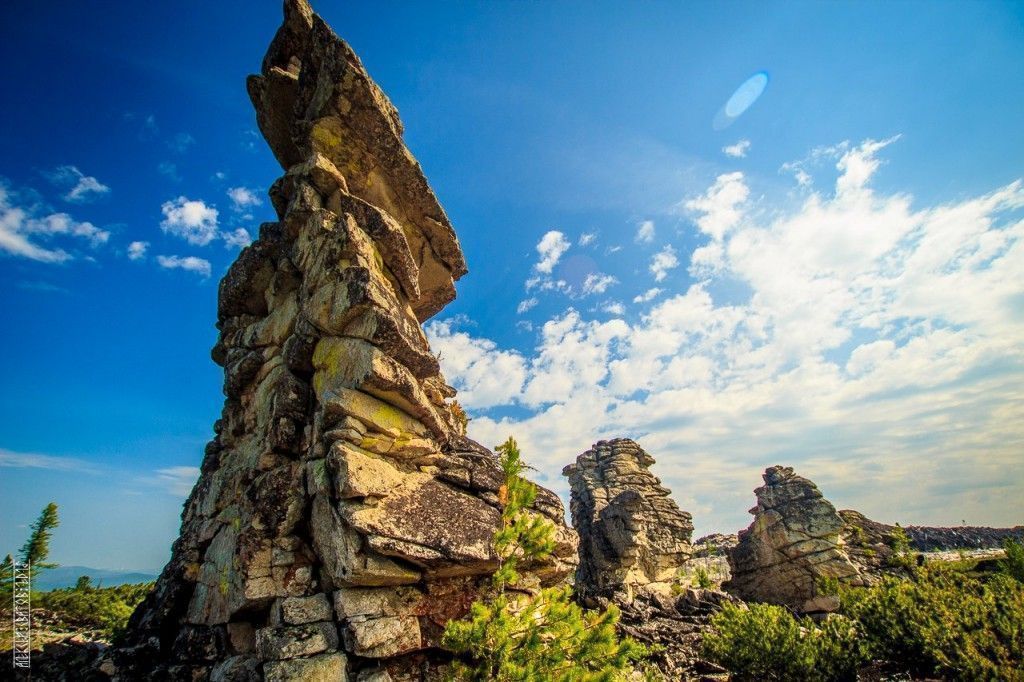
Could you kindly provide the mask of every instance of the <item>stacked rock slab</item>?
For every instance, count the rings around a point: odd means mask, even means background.
[[[615,439],[597,443],[563,471],[571,486],[570,506],[573,524],[580,538],[580,562],[576,575],[577,590],[584,594],[608,595],[624,591],[630,594],[642,586],[671,583],[691,555],[692,516],[680,510],[670,496],[671,492],[648,470],[655,460],[631,439]]]
[[[269,190],[279,221],[262,225],[258,240],[242,252],[220,284],[215,361],[225,367],[225,405],[202,465],[200,479],[184,507],[181,534],[154,591],[132,616],[127,642],[105,661],[103,669],[118,679],[305,680],[433,680],[445,658],[436,648],[446,621],[464,615],[497,564],[490,541],[498,525],[502,473],[493,454],[463,437],[464,423],[419,324],[455,297],[453,282],[467,270],[451,225],[402,139],[398,114],[353,53],[302,0],[287,0],[284,21],[267,52],[260,75],[250,77],[248,87],[260,128],[286,173]],[[534,583],[551,584],[566,578],[575,565],[575,536],[564,524],[562,507],[556,495],[542,489],[533,508],[559,526],[555,558],[533,568]]]
[[[810,613],[834,610],[838,605],[836,597],[821,586],[823,579],[834,579],[847,584],[862,585],[867,581],[848,555],[841,539],[844,523],[831,503],[826,500],[813,482],[796,474],[791,467],[774,466],[767,469],[763,476],[765,485],[756,489],[757,506],[749,511],[756,516],[750,527],[739,533],[739,543],[729,551],[731,578],[724,588],[744,600],[781,604],[801,612]]]

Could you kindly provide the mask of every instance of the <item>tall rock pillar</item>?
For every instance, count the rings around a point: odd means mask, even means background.
[[[132,616],[128,637],[104,667],[118,679],[309,680],[433,679],[445,657],[436,648],[446,621],[463,615],[497,565],[490,540],[498,525],[501,473],[493,454],[464,437],[465,424],[420,325],[455,297],[454,282],[467,271],[456,235],[418,165],[402,141],[402,127],[395,109],[351,50],[302,0],[287,0],[284,21],[248,89],[262,133],[286,172],[269,190],[279,221],[262,225],[258,239],[241,253],[220,284],[215,361],[224,367],[225,404],[203,462],[200,479],[185,505],[180,536],[154,591]],[[559,525],[559,545],[552,560],[533,568],[536,582],[549,584],[565,578],[575,564],[575,541],[556,496],[542,489],[534,509]]]
[[[562,471],[571,485],[570,511],[580,540],[580,562],[576,576],[576,590],[584,596],[593,594],[607,596],[654,584],[667,584],[676,581],[679,572],[691,555],[692,516],[679,508],[670,497],[671,493],[648,469],[656,461],[633,440],[620,438],[596,443]]]

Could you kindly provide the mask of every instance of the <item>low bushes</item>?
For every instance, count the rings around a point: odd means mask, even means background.
[[[131,584],[112,587],[98,587],[91,584],[85,577],[73,588],[58,589],[48,592],[33,594],[33,605],[53,611],[70,624],[100,632],[108,638],[114,638],[123,631],[131,614],[152,588],[154,583]]]
[[[728,605],[712,619],[713,630],[705,636],[704,652],[743,680],[855,680],[857,669],[873,661],[889,662],[916,676],[937,676],[953,680],[1000,680],[1024,682],[1024,548],[1016,543],[1007,546],[1007,558],[1000,565],[1000,572],[986,579],[973,578],[958,567],[936,563],[909,570],[909,577],[887,576],[870,588],[840,588],[841,610],[819,623],[797,618],[783,607],[755,604],[745,607]]]

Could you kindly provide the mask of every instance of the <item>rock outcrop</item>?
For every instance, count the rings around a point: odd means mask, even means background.
[[[691,514],[680,510],[671,498],[671,494],[649,470],[655,460],[631,439],[600,441],[562,471],[570,479],[572,520],[579,536],[580,561],[575,584],[577,597],[584,606],[605,608],[614,603],[621,610],[618,631],[656,649],[652,661],[669,680],[726,679],[723,669],[701,658],[702,634],[712,615],[724,602],[736,599],[720,591],[684,587],[689,558],[693,555]]]
[[[503,478],[494,454],[465,438],[459,412],[420,325],[455,297],[454,282],[467,271],[458,240],[420,168],[403,143],[399,115],[349,47],[301,0],[286,0],[284,21],[248,88],[260,129],[286,172],[269,190],[278,221],[262,225],[258,239],[241,253],[220,284],[215,361],[225,368],[225,405],[202,463],[200,479],[184,507],[180,537],[155,589],[132,616],[126,641],[103,663],[116,679],[309,680],[433,680],[445,658],[435,649],[447,620],[463,616],[497,565],[490,540],[499,523],[499,488]],[[553,584],[565,578],[576,565],[575,535],[565,527],[561,502],[542,489],[533,509],[558,525],[558,546],[552,560],[531,568],[534,583]]]
[[[681,510],[670,497],[671,493],[648,469],[656,461],[631,439],[616,439],[597,443],[563,471],[571,486],[570,506],[573,524],[580,538],[580,562],[576,574],[576,588],[580,593],[606,595],[621,591],[632,593],[635,589],[652,584],[666,584],[672,582],[691,555],[692,516]]]
[[[841,538],[844,523],[832,504],[825,499],[814,483],[795,474],[791,467],[774,466],[767,469],[763,476],[765,485],[756,489],[757,506],[750,510],[755,517],[750,527],[739,533],[739,542],[729,553],[731,578],[724,588],[744,600],[783,604],[799,612],[810,613],[834,610],[839,605],[836,596],[820,589],[823,578],[853,585],[863,585],[868,581],[848,555]]]

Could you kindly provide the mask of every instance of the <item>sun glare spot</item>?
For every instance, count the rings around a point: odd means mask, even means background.
[[[758,100],[768,85],[769,77],[767,72],[761,71],[750,77],[734,91],[724,106],[716,115],[713,122],[714,129],[721,130],[729,126]]]

